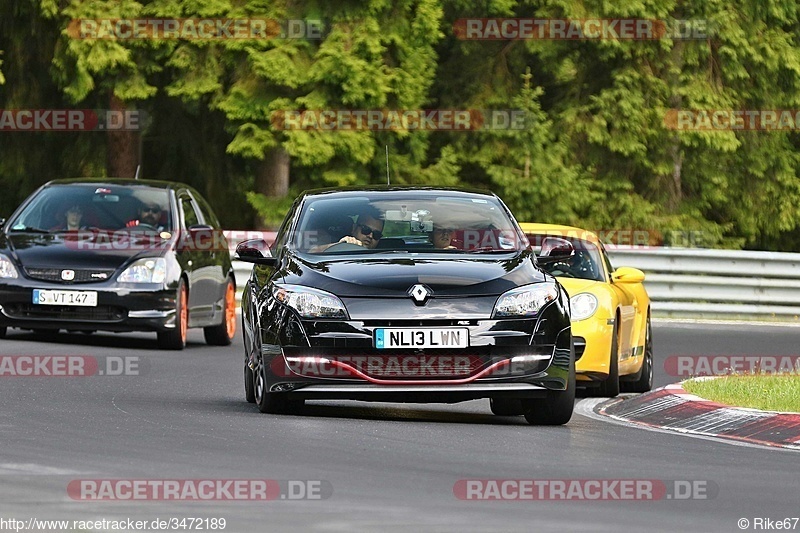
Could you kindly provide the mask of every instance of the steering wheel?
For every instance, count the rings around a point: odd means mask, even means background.
[[[338,242],[331,246],[326,249],[325,252],[333,252],[354,251],[367,249],[363,246],[362,246],[346,242]]]
[[[127,228],[129,230],[134,232],[138,230],[152,231],[156,232],[158,231],[157,227],[154,226],[149,224],[140,222],[140,223],[134,226],[131,226]]]
[[[562,263],[556,263],[549,269],[549,273],[554,276],[576,278],[574,272],[570,266],[566,264]]]

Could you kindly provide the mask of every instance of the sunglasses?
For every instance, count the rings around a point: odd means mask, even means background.
[[[147,212],[156,213],[160,213],[161,210],[160,207],[144,207],[140,210],[144,213]]]
[[[383,235],[382,231],[374,229],[366,225],[359,225],[358,228],[361,233],[366,236],[371,236],[377,240],[381,239]]]

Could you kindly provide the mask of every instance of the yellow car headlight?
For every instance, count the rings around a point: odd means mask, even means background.
[[[582,320],[591,317],[597,309],[598,305],[598,300],[593,294],[587,293],[580,293],[570,298],[571,318],[573,321]]]

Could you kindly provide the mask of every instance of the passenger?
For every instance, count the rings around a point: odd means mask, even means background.
[[[455,231],[454,229],[434,225],[429,237],[431,241],[436,249],[457,249],[452,244],[452,242]]]
[[[76,231],[86,228],[81,224],[83,216],[83,210],[80,204],[75,203],[71,205],[63,215],[62,215],[64,219],[62,223],[52,228],[51,231]]]
[[[337,244],[342,243],[346,243],[358,245],[370,249],[376,248],[383,235],[384,222],[381,220],[379,211],[373,209],[359,215],[352,227],[350,234],[343,237],[336,242],[312,247],[308,252],[315,253],[320,253]]]

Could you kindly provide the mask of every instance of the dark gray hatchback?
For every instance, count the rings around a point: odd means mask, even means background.
[[[0,236],[0,336],[5,336],[9,327],[38,330],[97,331],[153,331],[157,333],[159,348],[183,349],[188,328],[203,327],[207,343],[229,345],[235,333],[235,280],[227,244],[216,217],[206,201],[195,190],[181,183],[144,180],[110,179],[73,179],[51,181],[37,190],[4,222]]]

